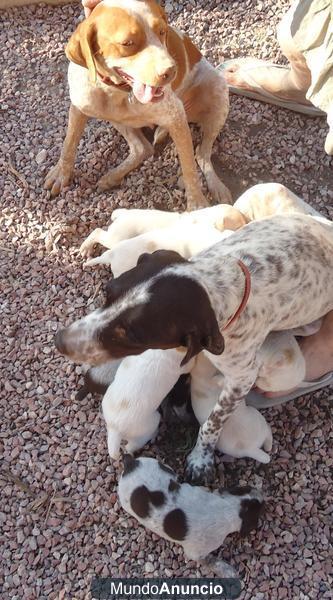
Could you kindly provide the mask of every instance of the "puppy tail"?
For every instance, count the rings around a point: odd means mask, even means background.
[[[108,435],[107,439],[108,451],[111,459],[116,460],[120,457],[120,448],[122,439],[121,436],[118,431],[115,430],[109,427],[108,428]]]
[[[267,436],[263,444],[263,449],[267,452],[271,452],[273,443],[273,438],[271,428],[270,430],[270,426],[269,429],[267,433]]]
[[[256,460],[262,463],[266,464],[270,462],[270,456],[266,452],[259,448],[255,448],[257,449],[252,450],[247,453],[247,456]]]

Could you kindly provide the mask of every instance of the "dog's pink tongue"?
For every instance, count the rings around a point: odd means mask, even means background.
[[[155,91],[156,88],[148,85],[146,85],[140,82],[135,80],[133,83],[132,87],[133,93],[137,99],[138,100],[142,103],[145,104],[151,102],[154,97]]]

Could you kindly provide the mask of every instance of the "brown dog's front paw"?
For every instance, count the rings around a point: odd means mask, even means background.
[[[72,172],[72,168],[64,165],[60,160],[55,166],[51,168],[46,177],[44,185],[44,189],[50,190],[52,198],[53,197],[59,194],[61,190],[68,186],[71,180]]]
[[[98,191],[106,191],[115,187],[121,186],[120,185],[122,181],[122,178],[112,174],[113,173],[107,173],[107,174],[100,178],[97,184],[97,187]]]

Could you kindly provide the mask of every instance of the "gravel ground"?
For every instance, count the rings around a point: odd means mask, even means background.
[[[109,224],[111,211],[118,206],[184,208],[184,196],[177,186],[180,170],[171,144],[125,180],[121,188],[109,194],[96,194],[95,181],[126,152],[124,141],[104,123],[91,121],[80,145],[73,186],[54,200],[41,188],[45,174],[57,158],[64,135],[68,106],[64,44],[77,23],[81,6],[49,7],[40,5],[1,12],[1,40],[4,74],[2,87],[3,155],[0,159],[2,209],[1,249],[3,337],[0,342],[4,367],[2,379],[0,452],[3,456],[0,475],[1,506],[3,599],[88,599],[91,576],[194,576],[206,573],[183,559],[182,550],[143,530],[119,508],[116,492],[119,464],[110,465],[98,398],[75,402],[81,370],[56,354],[52,338],[57,329],[100,303],[100,289],[108,274],[102,268],[93,272],[84,270],[76,249],[92,228]],[[238,569],[244,581],[242,599],[329,598],[329,490],[331,486],[332,451],[329,447],[329,389],[281,407],[265,411],[275,438],[272,464],[265,468],[245,459],[220,468],[220,483],[229,485],[237,481],[263,484],[267,500],[266,514],[258,531],[243,541],[236,535],[229,538],[220,554]],[[235,195],[253,183],[272,180],[283,182],[332,219],[332,160],[323,153],[326,120],[312,119],[259,103],[232,96],[230,117],[214,148],[218,166]],[[216,64],[224,58],[251,55],[283,62],[275,37],[275,27],[290,1],[285,0],[194,1],[166,3],[172,22],[189,32],[210,60]],[[186,444],[183,429],[170,438],[164,427],[155,446],[147,451],[167,460],[181,472]]]

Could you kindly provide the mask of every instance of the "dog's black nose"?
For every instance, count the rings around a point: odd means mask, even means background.
[[[54,339],[56,348],[61,354],[65,354],[66,352],[66,348],[64,340],[64,330],[59,330],[56,334]]]

